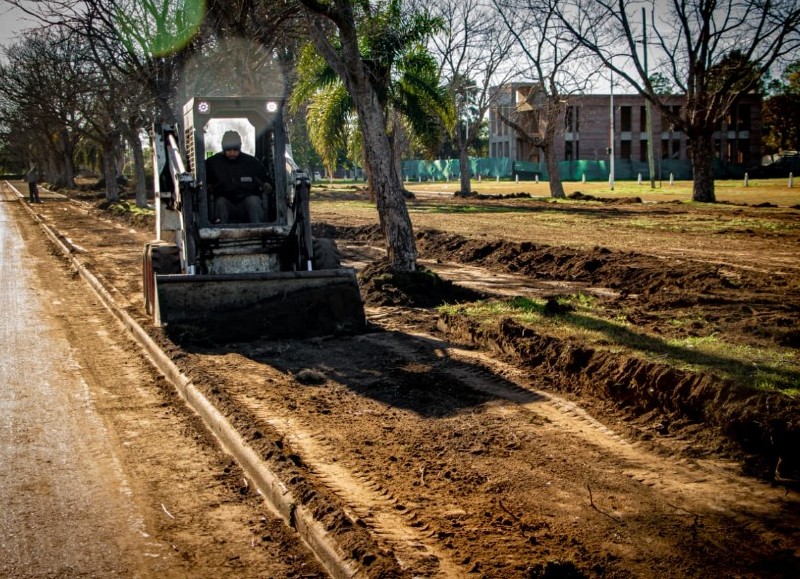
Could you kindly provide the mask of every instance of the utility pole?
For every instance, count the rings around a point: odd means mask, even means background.
[[[653,135],[652,112],[652,105],[650,100],[645,98],[646,120],[646,128],[648,152],[648,165],[651,189],[655,189],[655,165]],[[646,31],[647,25],[645,8],[642,6],[643,30],[642,34],[643,54],[643,60],[645,76],[649,79],[648,72],[648,52]]]

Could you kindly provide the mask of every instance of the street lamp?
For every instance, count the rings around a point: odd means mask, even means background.
[[[610,68],[610,126],[609,131],[610,145],[609,147],[610,163],[609,182],[611,191],[613,191],[615,182],[614,159],[614,142],[615,138],[614,131],[614,93],[613,88],[614,84],[613,73],[613,69]],[[612,65],[612,60],[610,59],[608,64]]]
[[[645,100],[646,113],[646,129],[648,148],[648,168],[649,172],[651,189],[655,187],[655,166],[652,117],[652,106],[650,101],[647,97]],[[646,15],[646,10],[642,6],[642,14],[643,24],[642,35],[644,72],[646,77],[648,76],[648,53],[646,31],[647,26]]]

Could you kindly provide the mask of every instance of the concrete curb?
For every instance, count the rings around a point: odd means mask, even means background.
[[[143,350],[156,369],[173,385],[189,407],[201,417],[205,426],[220,442],[222,446],[237,462],[251,479],[272,510],[297,531],[304,542],[333,577],[340,579],[366,576],[355,561],[346,556],[333,538],[304,506],[299,504],[285,485],[259,457],[227,420],[178,368],[134,319],[117,305],[112,296],[93,274],[86,269],[73,255],[76,251],[66,238],[45,222],[24,201],[24,197],[10,183],[6,183],[42,228],[48,237],[69,260],[111,313],[126,329]]]

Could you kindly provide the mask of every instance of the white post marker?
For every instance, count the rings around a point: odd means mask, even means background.
[[[637,181],[638,185],[641,185],[642,183],[642,176],[641,171],[639,174],[638,172],[638,177]]]
[[[538,184],[539,182],[539,176],[537,173],[535,176],[535,183]]]
[[[672,186],[674,185],[674,176],[672,172],[670,174],[669,181],[669,185]]]
[[[789,188],[793,188],[793,173],[791,172],[790,171],[788,185]]]
[[[586,183],[586,176],[584,172],[582,175],[582,183]]]
[[[747,172],[745,172],[744,177],[744,187],[748,187],[749,185],[749,176]]]

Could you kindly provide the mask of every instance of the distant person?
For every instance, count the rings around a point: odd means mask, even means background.
[[[215,223],[243,222],[256,223],[264,221],[264,206],[262,200],[262,192],[272,193],[273,189],[269,182],[265,167],[254,157],[241,151],[241,137],[237,131],[226,131],[222,139],[222,151],[206,160],[206,173],[209,192],[214,196]]]
[[[38,166],[34,162],[27,174],[27,180],[29,191],[29,199],[30,203],[41,203],[38,187],[39,173]]]

